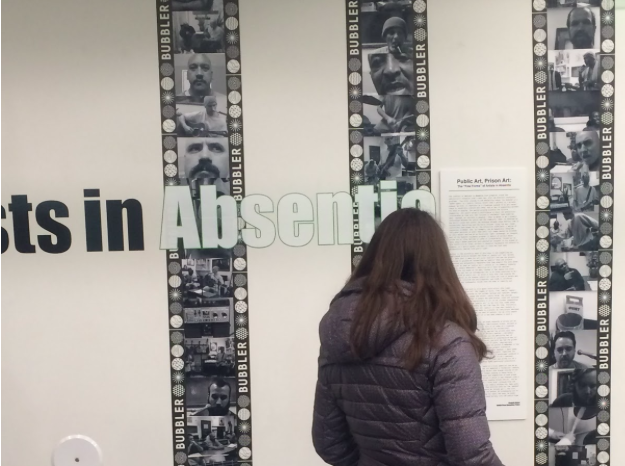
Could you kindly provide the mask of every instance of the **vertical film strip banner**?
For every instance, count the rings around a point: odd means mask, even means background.
[[[172,407],[173,459],[175,465],[251,465],[252,450],[247,275],[247,251],[239,236],[239,242],[231,248],[189,249],[180,241],[177,249],[166,251]],[[239,202],[245,195],[243,140],[242,94],[238,0],[205,0],[197,1],[157,0],[159,68],[163,173],[164,186],[187,186],[191,197],[196,224],[201,225],[200,193],[212,193],[219,205],[219,195],[229,195]]]
[[[349,128],[349,158],[350,192],[355,199],[360,187],[371,186],[377,196],[382,191],[396,191],[399,203],[405,193],[415,189],[431,190],[430,125],[427,13],[427,2],[423,0],[402,0],[390,2],[381,2],[358,0],[346,0],[346,19]],[[354,243],[352,247],[352,268],[360,262],[364,246],[358,234],[358,209],[354,208]],[[376,225],[382,220],[379,198],[376,204]]]
[[[536,185],[535,249],[536,265],[535,288],[535,465],[610,465],[610,433],[612,274],[613,249],[614,134],[615,0],[591,0],[584,2],[557,0],[532,0],[533,35]]]

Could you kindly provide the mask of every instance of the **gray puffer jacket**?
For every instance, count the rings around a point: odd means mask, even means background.
[[[360,298],[362,280],[345,287],[332,303],[320,326],[321,347],[313,426],[314,447],[324,461],[335,466],[502,466],[490,442],[490,433],[485,414],[485,397],[479,362],[466,333],[457,325],[449,323],[442,333],[440,344],[430,350],[420,367],[412,373],[403,367],[402,357],[412,337],[401,328],[391,334],[381,331],[381,323],[375,326],[370,338],[377,357],[364,363],[359,362],[350,351],[349,336],[355,306]]]

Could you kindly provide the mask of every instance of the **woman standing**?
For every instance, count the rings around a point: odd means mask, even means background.
[[[442,229],[429,214],[415,209],[400,209],[387,217],[377,229],[358,266],[344,288],[334,299],[320,326],[321,347],[313,426],[313,440],[317,452],[325,462],[337,466],[502,466],[489,440],[490,434],[485,414],[485,397],[479,362],[487,353],[485,345],[475,334],[477,323],[476,314],[456,274]]]

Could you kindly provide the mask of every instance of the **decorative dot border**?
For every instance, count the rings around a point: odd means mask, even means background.
[[[185,367],[186,352],[185,343],[184,280],[183,271],[184,249],[166,252],[168,312],[172,406],[176,408],[171,419],[179,419],[180,407],[186,412],[185,399],[186,388]],[[226,63],[227,113],[228,143],[242,154],[244,145],[243,124],[243,108],[241,46],[240,41],[239,0],[224,0],[224,23],[226,48],[224,54]],[[159,55],[159,99],[160,103],[163,181],[164,186],[175,186],[181,184],[178,169],[178,144],[176,128],[176,94],[174,74],[175,70],[173,56]],[[247,272],[247,247],[238,243],[232,250],[232,280],[236,290],[232,299],[232,312],[236,312],[234,343],[239,350],[249,339],[249,326],[247,292],[248,281]],[[239,397],[239,406],[244,407],[245,429],[237,429],[238,452],[240,459],[251,460],[252,437],[251,432],[251,395],[248,391],[245,397]],[[174,450],[174,464],[185,465],[188,460],[185,444],[182,448]],[[163,29],[159,33],[159,37],[168,36],[169,43],[173,42],[172,31]],[[245,195],[244,166],[241,171],[241,195]],[[247,369],[246,383],[249,388],[249,354],[245,354]],[[237,161],[231,160],[231,170],[235,164],[243,166],[241,155]],[[172,424],[172,429],[180,429],[179,425]],[[236,383],[241,386],[241,375]],[[235,351],[238,362],[240,353]]]
[[[549,130],[539,122],[539,113],[535,112],[535,247],[535,308],[545,311],[535,317],[535,409],[535,465],[545,465],[549,463],[548,451],[549,403],[549,361],[551,338],[549,326],[540,325],[543,319],[549,322],[549,293],[547,285],[550,276],[552,214],[550,196]],[[596,253],[597,289],[596,294],[598,314],[602,324],[601,338],[597,338],[598,376],[599,413],[597,417],[597,463],[608,466],[610,458],[610,401],[611,334],[613,255],[612,250],[615,238],[613,222],[615,181],[614,176],[614,153],[606,157],[602,151],[602,165],[598,173],[612,176],[601,176],[599,184],[596,188],[600,195],[597,207],[599,249]],[[598,50],[597,62],[600,67],[599,98],[597,103],[602,134],[613,135],[608,148],[614,147],[614,134],[615,54],[616,42],[614,37],[617,30],[615,26],[614,0],[602,0],[596,23],[600,34],[600,42],[595,45]],[[548,25],[550,13],[558,7],[547,7],[547,0],[527,0],[532,4],[533,76],[536,109],[542,104],[546,109],[549,105],[549,94],[543,92],[548,78],[549,50]]]
[[[413,58],[415,86],[414,101],[415,99],[414,141],[417,157],[414,169],[409,167],[402,178],[413,184],[414,188],[431,191],[432,176],[431,171],[431,146],[429,140],[431,127],[429,92],[428,36],[427,0],[412,0],[413,40],[417,44],[424,49],[419,55],[419,59]],[[365,109],[363,83],[365,74],[363,64],[366,59],[361,44],[348,41],[346,62],[347,106],[348,113],[347,124],[349,140],[349,153],[348,157],[350,192],[353,197],[357,194],[359,186],[370,184],[370,177],[366,176],[367,164],[365,150],[365,134],[370,135],[371,128],[364,116]],[[351,248],[352,268],[356,267],[362,256],[363,242],[356,240]],[[352,14],[345,27],[348,35],[354,22],[360,22],[360,16],[356,17]],[[401,144],[412,134],[407,132],[399,135]],[[357,11],[360,15],[360,9],[351,9],[352,12]],[[357,214],[354,219],[354,223],[358,222]],[[417,75],[420,79],[417,83]]]

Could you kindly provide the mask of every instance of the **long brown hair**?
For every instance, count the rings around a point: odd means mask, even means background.
[[[372,357],[369,341],[373,326],[379,324],[383,310],[391,312],[391,317],[387,325],[402,326],[414,335],[404,357],[406,366],[411,370],[416,368],[424,358],[427,347],[436,345],[440,332],[445,324],[450,321],[462,327],[469,335],[474,348],[480,360],[487,355],[487,347],[475,334],[477,327],[476,313],[456,273],[443,231],[434,218],[426,212],[411,208],[392,212],[377,228],[358,265],[347,283],[362,279],[364,284],[351,329],[350,342],[353,353],[362,360]],[[410,286],[406,287],[402,282],[407,282]]]

